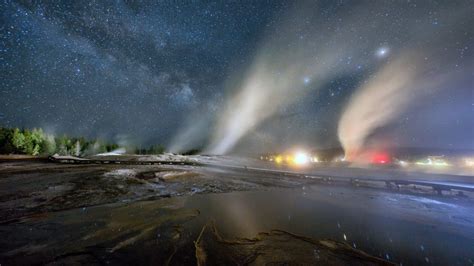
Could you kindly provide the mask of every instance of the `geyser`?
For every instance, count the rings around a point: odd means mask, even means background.
[[[407,106],[412,101],[416,98],[418,94],[417,89],[414,85],[418,70],[416,61],[409,56],[403,56],[387,65],[372,79],[355,93],[349,102],[340,119],[338,129],[338,136],[344,149],[347,160],[354,160],[362,151],[367,139],[376,129],[389,123],[399,115]]]
[[[240,87],[233,89],[234,93],[228,98],[224,109],[219,116],[210,143],[205,152],[211,154],[225,154],[232,150],[243,137],[254,130],[263,122],[271,118],[279,111],[293,104],[298,100],[312,92],[319,89],[329,80],[345,73],[354,71],[354,67],[346,61],[362,61],[364,56],[363,51],[370,46],[369,42],[361,44],[356,48],[353,43],[361,33],[371,37],[370,30],[361,27],[360,31],[354,31],[352,26],[358,23],[357,17],[353,16],[352,10],[344,10],[338,11],[347,15],[347,20],[344,24],[333,17],[327,18],[318,16],[317,5],[309,3],[300,4],[282,20],[281,24],[272,31],[267,34],[252,63],[245,75]],[[333,27],[338,27],[338,32],[332,31]],[[362,5],[360,11],[364,12]]]

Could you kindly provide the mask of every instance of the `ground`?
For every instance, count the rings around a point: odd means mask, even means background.
[[[345,168],[337,169],[324,168],[307,170],[276,169],[256,161],[239,158],[191,158],[185,158],[186,164],[72,164],[56,163],[45,160],[4,160],[0,165],[0,214],[1,220],[0,261],[1,265],[20,264],[74,263],[101,264],[108,262],[116,264],[212,264],[319,263],[331,265],[352,264],[424,263],[461,265],[473,263],[474,251],[470,244],[474,239],[474,207],[470,191],[444,190],[440,194],[431,187],[397,182],[419,176],[419,181],[440,183],[445,182],[446,176],[408,173],[404,176],[393,169],[378,169],[366,170]],[[156,162],[156,158],[137,157],[126,161]],[[456,176],[455,181],[470,181],[468,176]]]

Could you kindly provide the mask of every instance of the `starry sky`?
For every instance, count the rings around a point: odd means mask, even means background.
[[[228,121],[251,118],[238,115],[245,112],[235,96],[241,92],[262,90],[271,95],[257,104],[259,113],[264,113],[237,136],[230,150],[273,147],[282,148],[294,145],[308,145],[312,147],[337,147],[339,120],[352,96],[377,75],[382,68],[404,54],[411,53],[422,59],[418,66],[426,66],[426,72],[409,85],[415,89],[423,86],[424,94],[402,107],[387,121],[376,126],[370,136],[390,141],[394,146],[474,149],[474,53],[474,2],[470,1],[301,1],[220,1],[216,2],[176,1],[15,1],[2,0],[0,6],[0,125],[11,127],[40,127],[51,133],[103,138],[121,143],[146,144],[162,144],[174,150],[203,147],[211,143],[219,143]],[[282,76],[289,83],[268,81],[268,73]],[[248,86],[253,82],[260,84],[264,88]]]

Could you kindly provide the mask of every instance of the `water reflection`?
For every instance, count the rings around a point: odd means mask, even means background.
[[[253,237],[260,232],[267,232],[273,229],[279,229],[319,239],[332,239],[347,243],[352,246],[384,259],[405,264],[417,264],[429,262],[436,264],[464,265],[474,258],[474,249],[472,245],[474,238],[474,209],[470,203],[446,198],[433,199],[412,195],[405,195],[381,192],[373,190],[346,188],[322,187],[316,186],[293,190],[284,189],[261,192],[243,192],[214,195],[198,195],[187,201],[185,206],[191,208],[199,208],[201,212],[198,222],[202,223],[209,219],[215,219],[219,230],[228,237]]]
[[[357,253],[353,248],[388,261],[406,264],[432,263],[439,265],[463,265],[471,263],[474,256],[474,207],[468,199],[428,198],[415,195],[405,195],[368,189],[324,186],[310,186],[299,189],[283,189],[263,191],[197,195],[126,204],[113,204],[46,214],[39,217],[31,217],[16,223],[3,225],[0,230],[3,237],[0,241],[0,261],[9,264],[23,264],[57,262],[66,263],[70,262],[127,264],[196,264],[196,244],[201,232],[207,232],[202,238],[202,252],[215,254],[208,257],[208,262],[223,262],[231,258],[243,261],[248,258],[268,262],[269,257],[259,257],[257,250],[267,250],[285,261],[281,250],[304,250],[305,259],[327,262],[327,258],[334,256],[361,256],[370,261],[370,256]],[[239,250],[227,245],[234,242],[242,242]],[[212,221],[214,230],[202,230]],[[295,259],[294,253],[288,252],[289,259]]]

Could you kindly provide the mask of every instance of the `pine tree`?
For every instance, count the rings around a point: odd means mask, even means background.
[[[47,134],[46,134],[40,148],[41,154],[50,155],[54,155],[52,154],[56,153],[56,142],[54,136]]]
[[[15,152],[15,147],[13,144],[13,129],[9,128],[0,128],[0,153],[3,154],[10,154]]]
[[[23,133],[17,128],[16,127],[13,131],[12,139],[12,143],[14,147],[14,153],[24,153],[25,145],[25,137]]]

